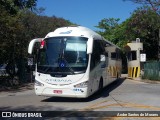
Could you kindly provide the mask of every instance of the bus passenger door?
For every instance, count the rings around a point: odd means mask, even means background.
[[[93,57],[91,60],[90,74],[91,86],[92,92],[94,92],[98,89],[98,85],[97,80],[98,79],[97,72],[97,68],[94,62]]]

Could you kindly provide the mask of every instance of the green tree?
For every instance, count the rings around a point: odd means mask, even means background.
[[[45,37],[45,35],[49,32],[53,31],[58,27],[71,25],[72,23],[69,21],[62,18],[58,18],[54,16],[53,17],[41,16],[44,9],[39,9],[35,8],[34,11],[35,12],[31,11],[32,6],[28,5],[26,1],[30,2],[35,0],[18,0],[18,2],[22,3],[26,3],[24,4],[20,4],[20,6],[15,5],[14,2],[16,2],[16,0],[9,0],[5,1],[1,0],[0,3],[4,3],[0,5],[0,15],[1,19],[0,20],[0,42],[1,40],[0,49],[0,64],[5,63],[10,63],[9,65],[11,69],[10,76],[14,77],[15,75],[15,64],[17,64],[17,66],[20,72],[18,74],[20,80],[24,80],[25,72],[25,65],[27,57],[27,50],[29,41],[32,39],[40,37]],[[14,13],[12,9],[6,9],[12,7],[17,11],[15,12]]]
[[[144,6],[148,6],[154,11],[158,14],[160,14],[160,0],[122,0],[125,1],[131,1],[138,4],[142,4]]]
[[[129,21],[129,19],[125,21],[120,24],[119,21],[121,19],[117,18],[118,19],[112,18],[104,18],[106,19],[102,19],[96,27],[100,29],[101,30],[97,32],[103,36],[103,37],[112,42],[118,46],[122,48],[126,45],[128,41],[129,41],[126,32],[127,34],[127,25]]]
[[[144,49],[147,54],[148,52],[147,57],[149,59],[160,59],[160,55],[159,57],[160,52],[160,48],[159,44],[160,38],[160,0],[123,0],[126,1],[130,1],[134,2],[138,4],[142,4],[144,6],[140,8],[139,8],[133,13],[130,21],[128,25],[128,30],[133,33],[133,36],[139,36],[142,40],[144,44]]]
[[[12,15],[18,14],[17,13],[21,10],[28,9],[33,10],[35,8],[37,0],[0,0],[0,4],[2,8],[3,7],[6,11]]]
[[[158,59],[158,43],[159,39],[158,34],[159,36],[160,20],[160,16],[154,11],[149,7],[143,7],[134,11],[134,12],[130,18],[130,19],[127,25],[128,38],[129,40],[133,40],[135,38],[139,37],[143,43],[144,45],[144,49],[147,54],[148,52],[147,57],[149,59]]]
[[[102,19],[99,23],[97,27],[102,30],[99,31],[99,33],[107,39],[109,40],[120,47],[123,48],[127,43],[128,42],[134,41],[136,38],[140,38],[144,45],[144,52],[149,53],[148,55],[147,53],[147,59],[158,59],[158,47],[159,37],[160,19],[160,15],[156,12],[150,7],[146,6],[143,7],[139,8],[138,7],[132,14],[130,18],[120,24],[119,25],[117,19],[113,19],[115,18],[109,19]]]
[[[120,23],[118,23],[120,19],[118,18],[119,19],[111,18],[105,18],[101,20],[98,24],[98,26],[95,26],[100,29],[102,30],[98,31],[98,33],[99,33],[108,40],[112,41],[113,43],[117,44],[118,41],[115,35],[116,33],[116,28],[118,28],[119,24]]]

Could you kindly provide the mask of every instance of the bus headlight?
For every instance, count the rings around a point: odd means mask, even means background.
[[[35,86],[44,86],[44,84],[36,80],[35,81]]]
[[[88,86],[88,81],[87,81],[74,85],[75,88],[84,88]]]

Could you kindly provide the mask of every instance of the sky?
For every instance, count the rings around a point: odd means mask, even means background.
[[[37,7],[41,7],[45,8],[45,10],[43,14],[47,16],[54,16],[63,18],[70,21],[70,22],[75,23],[79,25],[87,27],[93,30],[96,30],[96,27],[100,21],[105,18],[120,18],[120,22],[122,22],[124,21],[131,16],[131,14],[139,5],[129,1],[117,0],[38,0],[37,5]]]

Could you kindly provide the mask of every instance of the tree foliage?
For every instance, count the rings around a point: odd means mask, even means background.
[[[17,66],[21,72],[24,71],[25,63],[26,65],[26,60],[28,56],[27,51],[28,45],[30,40],[36,38],[45,37],[45,36],[48,32],[53,31],[58,27],[71,25],[72,23],[69,21],[62,18],[59,18],[55,16],[52,17],[42,16],[39,14],[44,10],[35,8],[36,11],[31,11],[32,8],[36,6],[35,2],[38,0],[0,0],[0,18],[1,16],[0,23],[0,42],[1,40],[0,49],[0,64],[7,63],[11,63],[8,65],[13,66],[10,68],[15,68],[15,64],[17,64]],[[12,69],[12,73],[15,73],[15,69]],[[25,76],[23,75],[21,74],[21,76]]]
[[[119,21],[121,19],[117,18],[104,18],[106,19],[102,19],[96,27],[100,29],[100,31],[96,31],[100,34],[105,38],[110,41],[122,48],[123,48],[126,43],[128,42],[127,38],[126,31],[128,20],[127,20],[124,22],[120,24]]]
[[[132,15],[128,24],[126,25],[128,26],[127,30],[128,34],[132,34],[132,36],[128,36],[130,40],[137,36],[137,37],[141,38],[142,43],[143,41],[144,47],[145,52],[150,53],[147,55],[148,59],[157,59],[158,55],[158,48],[159,36],[160,20],[160,16],[158,14],[148,7],[143,7],[138,9],[132,14]]]
[[[144,43],[144,50],[147,54],[148,52],[147,57],[148,59],[152,59],[156,60],[158,59],[159,49],[159,44],[160,22],[160,0],[124,0],[127,1],[131,1],[140,4],[144,5],[133,12],[131,18],[130,16],[130,20],[128,24],[128,29],[127,27],[128,34],[132,34],[132,38],[130,35],[129,39],[131,39],[135,36],[137,36],[141,38],[143,43]]]
[[[99,31],[99,33],[107,39],[111,41],[115,44],[116,44],[122,48],[126,45],[127,42],[135,41],[136,38],[140,38],[144,45],[144,52],[145,52],[150,54],[147,54],[147,59],[158,59],[158,46],[159,38],[160,20],[160,15],[156,12],[158,11],[153,10],[153,8],[148,6],[144,6],[139,8],[138,8],[132,13],[130,18],[123,22],[118,24],[118,21],[116,21],[120,19],[108,18],[102,19],[99,23],[97,27],[102,30]],[[149,0],[141,0],[141,2],[146,2]],[[140,0],[132,0],[135,1],[140,2]]]
[[[30,9],[31,10],[35,8],[37,0],[0,0],[0,3],[1,7],[2,7],[9,13],[13,15],[18,13],[20,10],[25,9]]]
[[[119,19],[111,18],[105,18],[101,20],[98,24],[98,26],[95,26],[100,29],[102,30],[98,31],[102,36],[111,41],[114,43],[117,43],[117,37],[115,36],[116,32],[115,30],[118,28],[119,24],[118,23],[120,19],[118,18]]]
[[[131,1],[138,4],[142,4],[144,6],[148,6],[154,11],[158,14],[160,14],[160,0],[122,0],[125,1]]]

